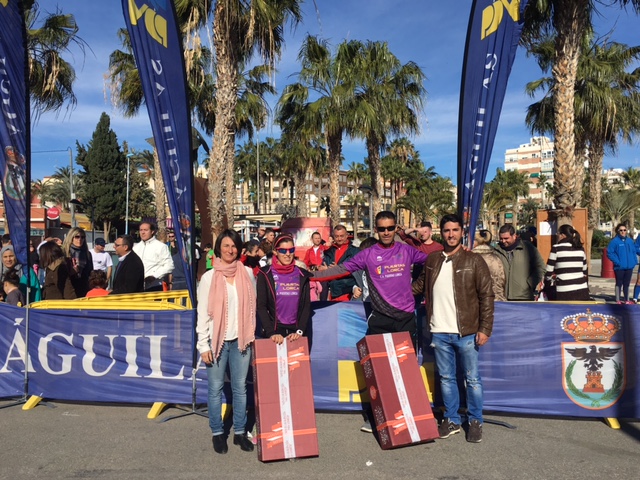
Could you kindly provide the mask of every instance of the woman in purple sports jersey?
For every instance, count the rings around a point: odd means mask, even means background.
[[[306,335],[308,320],[310,316],[310,290],[309,279],[311,274],[306,270],[295,265],[295,247],[292,237],[284,234],[275,241],[273,251],[272,264],[264,267],[257,273],[257,315],[262,325],[264,338],[270,338],[279,345],[286,339],[294,341]]]

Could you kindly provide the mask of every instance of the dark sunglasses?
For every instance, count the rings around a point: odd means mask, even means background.
[[[294,247],[286,249],[287,248],[279,248],[278,247],[277,252],[284,255],[285,254],[293,254],[295,251],[295,247]]]
[[[376,226],[376,231],[380,233],[387,231],[387,232],[391,232],[396,230],[396,226],[395,225],[393,226],[384,227],[382,226]]]
[[[77,239],[84,239],[87,238],[83,235],[75,235],[74,238]]]

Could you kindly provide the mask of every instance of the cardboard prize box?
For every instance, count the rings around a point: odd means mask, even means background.
[[[253,348],[253,367],[258,457],[260,461],[268,461],[319,455],[309,351],[307,338],[302,337],[293,342],[285,340],[280,346],[269,339],[255,340]]]
[[[401,332],[365,336],[357,345],[359,355],[364,374],[380,444],[382,449],[387,449],[429,441],[439,437],[437,427],[409,333]]]

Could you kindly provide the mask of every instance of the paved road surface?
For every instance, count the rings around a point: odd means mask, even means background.
[[[230,444],[228,455],[216,455],[212,449],[207,419],[195,415],[164,423],[146,419],[147,408],[140,406],[115,406],[55,403],[56,408],[39,407],[28,412],[16,407],[0,410],[0,479],[193,479],[197,478],[230,479],[376,479],[411,478],[452,480],[457,479],[627,479],[638,478],[638,455],[640,451],[640,423],[622,422],[622,430],[612,430],[599,420],[508,417],[486,416],[511,422],[517,429],[485,424],[483,443],[470,445],[461,434],[426,444],[382,452],[372,435],[359,432],[361,417],[357,414],[317,414],[321,457],[309,459],[262,464],[255,453],[247,453]],[[173,414],[177,410],[168,410],[161,417]]]

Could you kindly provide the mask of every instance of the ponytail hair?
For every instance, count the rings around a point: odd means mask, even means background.
[[[583,250],[583,244],[579,232],[570,225],[565,224],[558,227],[558,234],[561,234],[565,236],[567,240],[571,243],[572,247],[577,250]]]

